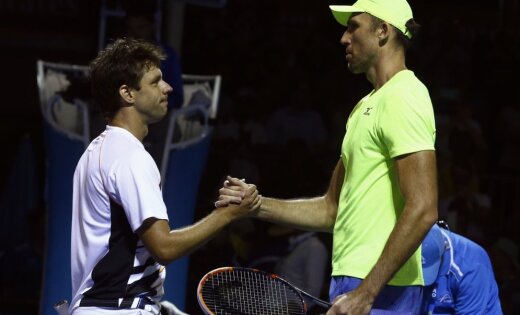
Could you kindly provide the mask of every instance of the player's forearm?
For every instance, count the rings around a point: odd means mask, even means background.
[[[319,197],[311,198],[287,200],[282,200],[270,198],[262,197],[262,205],[258,214],[258,218],[268,221],[287,225],[301,229],[326,232],[332,233],[334,226],[337,214],[340,193],[345,173],[341,159],[339,160],[332,174],[328,189],[324,195]]]
[[[160,263],[164,265],[169,263],[190,253],[204,244],[214,236],[233,220],[232,216],[222,210],[214,210],[210,215],[190,226],[170,231],[167,239],[164,245],[159,247],[162,249],[158,258]]]
[[[137,231],[138,234],[143,243],[156,260],[162,264],[166,264],[191,252],[199,247],[211,238],[232,221],[246,216],[256,209],[260,206],[260,197],[255,185],[249,185],[245,191],[245,195],[242,206],[231,205],[213,210],[213,212],[201,220],[194,224],[180,229],[170,230],[167,220],[160,220],[153,218],[147,219]]]
[[[376,264],[362,283],[360,289],[365,291],[374,298],[378,295],[382,288],[390,281],[393,276],[404,264],[418,248],[428,231],[437,219],[437,209],[436,204],[425,204],[420,207],[413,206],[405,207],[402,214],[388,239],[381,255]]]
[[[307,230],[327,232],[332,232],[334,226],[336,215],[335,205],[331,204],[327,200],[325,196],[305,199],[282,200],[262,197],[262,205],[257,215],[260,219],[301,229]]]

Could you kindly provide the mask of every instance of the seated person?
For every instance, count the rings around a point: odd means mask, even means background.
[[[498,289],[489,257],[486,251],[476,243],[462,236],[443,228],[435,224],[424,239],[422,245],[422,261],[425,285],[421,314],[503,314],[498,295]]]

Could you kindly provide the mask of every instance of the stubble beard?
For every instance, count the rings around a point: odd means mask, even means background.
[[[150,118],[149,124],[151,124],[159,122],[164,119],[167,115],[168,109],[167,109],[160,113],[158,111],[157,114]]]

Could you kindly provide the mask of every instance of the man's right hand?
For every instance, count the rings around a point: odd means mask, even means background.
[[[243,192],[240,204],[230,204],[225,207],[218,207],[203,219],[189,226],[178,229],[171,230],[167,220],[160,220],[153,217],[147,219],[137,231],[139,237],[157,262],[163,265],[165,265],[176,259],[188,254],[199,247],[212,237],[228,224],[233,221],[252,214],[256,210],[260,207],[261,199],[255,185],[249,185],[242,182],[241,188]]]
[[[219,189],[219,199],[215,203],[215,208],[225,207],[231,204],[241,204],[244,199],[246,195],[246,192],[249,188],[254,187],[256,191],[256,185],[248,184],[243,180],[229,176],[227,178],[224,182],[223,187]]]
[[[222,211],[229,211],[233,212],[233,217],[237,218],[249,215],[260,207],[261,203],[261,198],[255,185],[244,183],[246,181],[228,176],[224,183],[224,185],[219,191],[219,200],[215,204],[215,208],[221,208]]]
[[[374,298],[366,293],[362,291],[359,288],[346,294],[339,295],[334,299],[332,307],[328,311],[325,315],[365,315],[369,314],[374,300]]]

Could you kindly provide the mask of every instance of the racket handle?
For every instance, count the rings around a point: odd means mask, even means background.
[[[61,300],[55,304],[53,308],[55,309],[58,314],[59,315],[67,315],[68,313],[69,304],[67,300]]]

